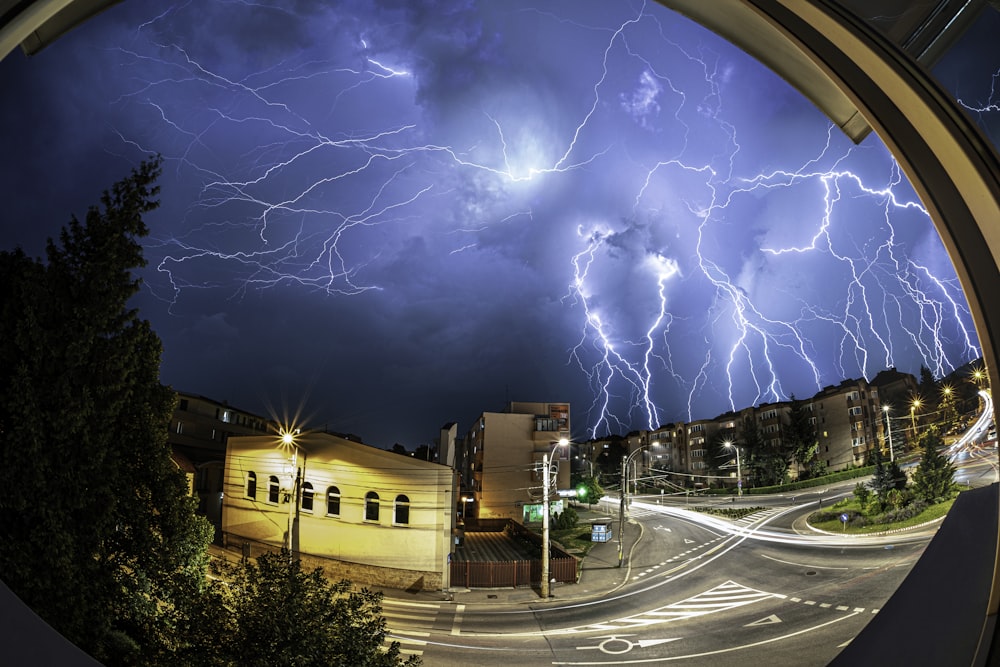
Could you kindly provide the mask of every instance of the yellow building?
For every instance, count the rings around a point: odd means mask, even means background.
[[[230,437],[227,448],[222,522],[224,546],[252,556],[263,550],[277,550],[286,545],[309,566],[322,566],[330,578],[346,578],[355,583],[411,589],[439,590],[448,587],[448,563],[453,541],[455,506],[454,471],[449,467],[382,450],[326,433],[298,434],[289,445],[276,436]]]

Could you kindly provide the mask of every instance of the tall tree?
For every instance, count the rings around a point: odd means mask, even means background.
[[[869,484],[871,489],[874,493],[877,501],[880,507],[886,507],[889,491],[895,488],[896,481],[894,477],[894,471],[886,463],[881,453],[880,449],[876,447],[872,451],[872,455],[875,468],[872,479]]]
[[[127,303],[140,286],[132,271],[144,265],[139,239],[149,233],[142,217],[154,209],[160,163],[157,158],[143,163],[102,195],[99,206],[90,207],[83,223],[73,217],[56,241],[48,240],[45,262],[29,258],[20,250],[0,253],[0,282],[3,286],[0,325],[0,360],[4,379],[0,389],[0,466],[18,481],[0,486],[0,573],[14,592],[66,637],[107,665],[132,664],[171,650],[172,638],[162,625],[179,614],[202,585],[211,525],[195,516],[195,501],[187,495],[185,478],[171,460],[166,434],[176,394],[159,383],[161,344],[149,326]]]
[[[920,376],[918,388],[918,393],[923,402],[927,403],[933,401],[936,391],[936,381],[932,372],[927,366],[921,364],[920,371]]]
[[[589,506],[600,500],[604,496],[604,491],[599,479],[599,475],[592,476],[588,473],[573,473],[571,476],[571,487],[577,491],[576,499],[578,503],[585,503]]]
[[[708,465],[708,471],[714,475],[725,475],[731,472],[735,472],[735,454],[732,448],[727,448],[724,443],[739,444],[732,439],[732,435],[727,432],[718,432],[709,437],[706,443],[706,454],[705,459]]]
[[[941,390],[938,404],[940,431],[947,433],[957,424],[959,416],[957,407],[956,392],[951,386],[945,385]]]
[[[756,418],[752,415],[744,418],[742,433],[742,473],[746,480],[744,486],[765,486],[774,483],[773,457],[762,436]]]
[[[919,440],[922,451],[922,459],[913,477],[914,487],[914,493],[919,497],[931,503],[945,499],[949,497],[954,487],[953,479],[955,471],[954,465],[939,451],[944,444],[937,427],[931,426],[922,433]]]
[[[821,473],[824,466],[818,465],[822,462],[818,459],[818,442],[817,431],[811,410],[806,409],[806,402],[797,400],[792,394],[786,434],[794,459],[801,468],[804,478],[814,477]]]

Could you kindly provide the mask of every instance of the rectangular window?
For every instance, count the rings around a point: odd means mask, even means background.
[[[180,421],[178,421],[176,427],[176,433],[179,434],[183,434],[183,423]]]
[[[222,414],[222,421],[226,423],[230,423],[232,419],[232,414],[229,410],[225,410]]]
[[[856,407],[851,407],[849,410],[849,414],[853,416],[858,416],[862,415],[862,407],[858,406],[854,406]]]

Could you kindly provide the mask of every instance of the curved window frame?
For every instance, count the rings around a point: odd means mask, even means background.
[[[342,497],[339,488],[334,485],[330,485],[326,491],[326,516],[331,517],[340,517],[341,513],[341,501]],[[334,509],[337,511],[332,511]]]
[[[393,513],[393,525],[398,526],[408,526],[410,519],[410,502],[409,497],[403,494],[398,494],[394,500]]]
[[[364,511],[364,521],[371,523],[378,523],[379,519],[380,509],[379,505],[380,501],[379,495],[374,491],[370,491],[365,494]]]
[[[270,475],[268,479],[268,490],[267,503],[275,505],[279,504],[280,496],[280,481],[276,475]]]

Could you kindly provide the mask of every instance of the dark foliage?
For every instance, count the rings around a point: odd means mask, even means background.
[[[131,272],[144,264],[139,238],[148,233],[142,216],[155,208],[159,159],[146,162],[101,197],[101,206],[90,208],[83,223],[72,217],[57,242],[49,240],[46,262],[26,257],[20,250],[0,253],[0,282],[3,286],[0,350],[4,381],[0,389],[0,466],[16,476],[16,483],[0,485],[0,573],[13,591],[70,640],[108,665],[147,663],[173,650],[172,625],[204,580],[205,552],[212,528],[194,515],[194,501],[187,495],[185,478],[171,460],[166,433],[176,394],[159,383],[161,343],[150,327],[127,303],[140,287]]]

